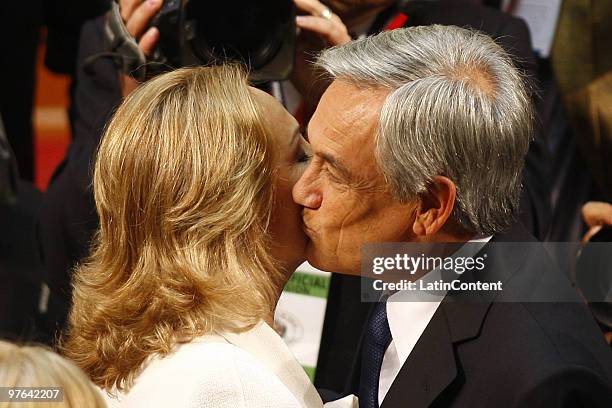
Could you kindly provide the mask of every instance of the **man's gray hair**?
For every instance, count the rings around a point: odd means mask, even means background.
[[[382,106],[376,138],[376,158],[393,194],[402,201],[413,199],[428,188],[436,175],[446,176],[456,184],[457,202],[453,215],[454,221],[467,230],[478,234],[489,235],[507,228],[514,220],[518,212],[523,164],[531,138],[533,116],[530,98],[521,76],[504,50],[486,35],[458,27],[433,25],[393,30],[326,50],[319,57],[316,63],[334,78],[348,82],[358,87],[390,89],[390,93]]]

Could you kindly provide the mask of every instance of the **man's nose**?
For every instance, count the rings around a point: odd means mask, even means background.
[[[306,208],[317,209],[321,204],[322,200],[322,196],[316,187],[311,173],[307,169],[294,186],[292,190],[293,199],[295,203]]]

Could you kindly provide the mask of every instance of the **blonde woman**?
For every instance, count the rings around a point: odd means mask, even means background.
[[[301,228],[300,213],[290,194],[306,160],[305,143],[293,118],[271,96],[248,86],[244,71],[235,65],[222,67],[181,69],[152,79],[133,92],[119,108],[107,128],[96,159],[93,185],[100,226],[90,259],[76,271],[69,331],[63,349],[109,396],[108,405],[119,407],[321,407],[321,398],[279,336],[271,328],[275,306],[286,280],[303,259],[306,240]]]
[[[49,408],[53,407],[74,408],[105,408],[106,405],[101,395],[90,382],[85,373],[72,363],[50,350],[39,346],[20,346],[4,341],[0,341],[0,387],[7,387],[0,402],[0,408]],[[20,400],[21,396],[17,392],[20,387],[42,387],[43,389],[37,391],[35,400]],[[55,394],[53,388],[60,389],[61,393]],[[51,402],[54,397],[56,402]]]

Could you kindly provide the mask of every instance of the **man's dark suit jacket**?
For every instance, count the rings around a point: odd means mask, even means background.
[[[359,301],[360,283],[359,278],[349,276],[333,275],[331,283],[315,381],[317,387],[339,391],[344,387],[347,379],[346,371],[355,357],[359,337],[370,306]],[[431,24],[454,25],[480,30],[494,38],[512,57],[519,70],[524,73],[535,84],[536,65],[530,43],[529,31],[524,21],[490,8],[467,3],[457,0],[450,1],[410,1],[401,9],[409,17],[406,26],[427,25]],[[523,178],[524,191],[521,197],[521,210],[520,219],[533,235],[543,239],[548,229],[550,213],[547,151],[545,147],[545,142],[540,135],[536,135],[526,159],[526,163]],[[373,27],[373,33],[382,30],[389,17],[398,11],[395,7],[382,14]]]
[[[494,236],[481,252],[488,255],[485,269],[476,276],[461,278],[504,283],[502,292],[449,292],[434,315],[403,366],[382,403],[381,408],[411,407],[608,407],[612,401],[612,353],[588,311],[563,275],[555,273],[551,261],[540,252],[530,249],[539,243],[521,227],[515,227],[508,232]],[[358,393],[360,366],[356,364],[348,392]],[[531,246],[522,245],[494,246],[506,242],[531,242]],[[551,299],[551,295],[565,301],[557,303],[539,302],[534,300]]]

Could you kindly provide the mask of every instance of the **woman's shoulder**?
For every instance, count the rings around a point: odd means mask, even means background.
[[[179,346],[173,353],[163,358],[155,358],[151,360],[137,378],[134,385],[127,394],[118,396],[118,400],[112,401],[110,406],[125,407],[165,407],[169,406],[184,407],[247,407],[270,406],[295,407],[300,406],[291,393],[277,377],[264,365],[249,353],[230,343],[206,336]]]

